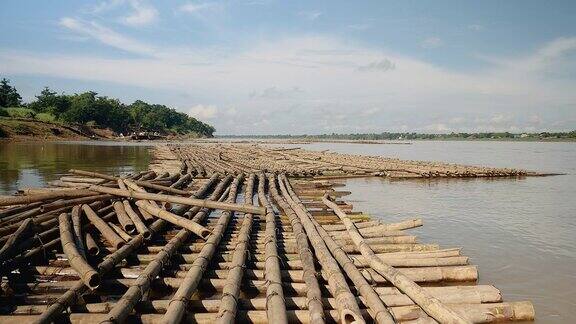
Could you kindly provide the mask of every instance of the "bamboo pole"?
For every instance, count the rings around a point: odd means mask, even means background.
[[[329,200],[327,196],[323,196],[322,201],[338,215],[346,227],[352,240],[362,254],[369,262],[372,268],[380,274],[408,296],[430,316],[441,323],[471,323],[469,321],[451,309],[429,294],[413,281],[393,267],[385,263],[379,258],[375,254],[368,244],[364,242],[363,238],[354,225],[347,216],[336,204]]]
[[[246,213],[244,217],[240,231],[240,235],[236,239],[236,247],[233,253],[226,283],[224,287],[216,322],[220,324],[234,323],[236,316],[238,306],[237,301],[239,297],[247,251],[249,242],[249,238],[252,226],[253,218],[252,214]],[[249,174],[244,197],[245,203],[249,204],[253,204],[253,197],[255,174]]]
[[[171,185],[169,186],[172,188],[179,189],[181,188],[192,180],[192,176],[190,174],[186,174],[181,177],[175,182]],[[189,191],[187,194],[190,195]]]
[[[136,280],[108,313],[105,323],[123,322],[137,303],[141,300],[143,296],[150,287],[153,279],[157,276],[164,266],[183,243],[187,240],[191,233],[185,229],[181,229],[162,249],[138,276]],[[208,199],[213,200],[217,199],[222,192],[230,179],[225,179],[217,186],[212,194]],[[198,210],[193,219],[196,223],[202,221],[210,211],[206,209]],[[182,213],[185,209],[181,208],[175,212]],[[203,196],[207,190],[201,190]],[[211,186],[210,182],[205,187]]]
[[[169,193],[180,195],[184,195],[189,196],[191,193],[187,191],[171,187],[168,187],[156,184],[145,181],[140,181],[136,180],[133,182],[142,187],[153,189]]]
[[[182,283],[171,299],[166,313],[161,320],[162,323],[179,323],[182,319],[185,313],[185,309],[187,302],[196,290],[204,272],[209,262],[216,250],[216,247],[221,239],[232,215],[231,211],[225,210],[222,213],[217,224],[200,253],[202,256],[195,260],[192,266],[186,275]],[[233,203],[235,200],[239,184],[243,178],[243,175],[238,175],[232,183],[229,195],[226,203]]]
[[[482,304],[454,304],[450,305],[472,323],[491,323],[513,321],[533,321],[535,316],[532,304],[528,302],[510,302],[508,303]],[[395,316],[395,320],[400,323],[414,323],[431,324],[436,322],[414,307],[393,307],[392,311]],[[162,311],[167,307],[164,299],[145,303],[143,308],[157,313],[130,316],[127,321],[148,324],[157,323],[161,316]],[[242,323],[261,324],[268,323],[265,310],[240,311],[238,321]],[[105,315],[92,313],[76,313],[70,315],[70,322],[77,323],[95,324],[101,322]],[[185,318],[186,322],[195,323],[214,323],[216,313],[200,312],[192,312]],[[19,324],[23,322],[30,322],[37,319],[38,315],[21,315],[19,316],[0,316],[0,322],[8,324]],[[290,323],[309,323],[307,316],[307,311],[298,309],[286,311]],[[210,309],[215,306],[213,301],[200,301],[192,304],[199,309]],[[337,310],[330,310],[325,313],[330,321],[337,322],[339,314]],[[87,304],[87,309],[104,309],[108,307],[108,303]],[[300,298],[287,298],[287,302],[302,303]],[[362,314],[368,317],[371,315],[363,309]],[[328,299],[327,304],[334,303],[334,300]]]
[[[230,211],[236,211],[257,214],[265,214],[265,209],[261,207],[223,202],[218,202],[193,198],[179,197],[161,194],[156,194],[122,190],[100,186],[92,186],[88,189],[97,192],[101,192],[123,197],[146,200],[150,200],[174,203],[187,205],[204,207],[212,209],[218,209]]]
[[[460,256],[458,249],[448,249],[429,252],[424,252],[414,253],[410,252],[402,253],[392,253],[378,254],[376,255],[391,265],[401,267],[435,267],[464,265],[468,264],[469,258],[464,256]],[[365,258],[360,254],[346,254],[356,266],[361,268],[370,267]],[[293,262],[294,266],[301,268],[301,262],[298,253],[289,253],[278,257],[283,261]],[[191,262],[199,255],[196,253],[191,253],[186,245],[182,245],[180,251],[182,260],[186,262]],[[250,261],[255,262],[265,262],[268,258],[264,251],[259,251],[255,249],[251,249]],[[227,252],[217,255],[215,261],[223,262],[227,262],[231,260],[231,254]],[[156,253],[161,250],[162,246],[149,246],[143,249],[148,253]],[[148,254],[142,255],[140,254],[136,256],[140,262],[146,262]]]
[[[86,176],[94,178],[99,178],[108,180],[112,181],[116,181],[121,178],[113,176],[112,176],[105,174],[95,172],[80,170],[75,169],[71,169],[70,168],[69,173]]]
[[[107,182],[107,180],[90,177],[80,177],[64,176],[60,178],[60,181],[66,182],[79,183],[80,183],[101,184]]]
[[[126,242],[130,240],[131,238],[131,236],[127,233],[119,226],[115,224],[112,222],[107,222],[107,223],[114,231],[117,234]]]
[[[136,230],[135,224],[132,220],[128,215],[124,207],[124,204],[120,201],[116,201],[113,203],[113,207],[115,211],[118,220],[125,232],[129,234],[133,234]]]
[[[303,271],[302,277],[308,287],[307,296],[310,323],[317,324],[325,323],[323,308],[321,301],[322,295],[316,274],[313,255],[310,248],[304,229],[298,218],[285,200],[278,192],[274,175],[270,174],[268,177],[269,190],[272,197],[276,203],[285,213],[289,217],[295,237],[297,241],[297,249],[302,263]]]
[[[139,212],[142,217],[143,220],[148,224],[153,222],[155,218],[154,217],[153,215],[149,213],[145,210],[143,208],[137,207],[137,208]],[[153,203],[155,203],[154,201]]]
[[[316,229],[330,251],[347,275],[352,281],[360,294],[365,300],[364,304],[370,308],[372,316],[377,323],[384,323],[389,324],[394,323],[394,319],[380,297],[376,292],[363,273],[359,271],[352,259],[346,254],[338,244],[324,229],[321,225],[317,223],[311,215],[307,213],[308,217],[313,223]],[[299,198],[296,194],[288,190],[287,192],[294,201],[300,208],[306,211]]]
[[[94,226],[102,235],[113,247],[118,248],[122,247],[125,243],[125,241],[103,220],[87,205],[82,205],[82,209],[88,219]]]
[[[0,266],[0,272],[3,272],[12,269],[25,261],[29,258],[43,251],[48,251],[61,243],[59,237],[47,242],[47,240],[51,238],[52,235],[58,233],[58,226],[55,226],[35,236],[33,240],[26,240],[19,245],[18,249],[25,250],[33,247],[37,242],[41,245],[30,250],[9,260]],[[110,213],[101,217],[104,220],[110,220],[114,215],[114,213]],[[99,213],[107,212],[110,206],[108,207],[104,207],[98,210]],[[95,208],[101,206],[101,202],[95,202],[90,205]],[[55,223],[51,221],[42,224],[52,223],[49,225],[51,226]],[[54,221],[58,222],[58,217]]]
[[[371,230],[381,230],[385,231],[394,230],[400,230],[409,229],[422,226],[423,224],[422,219],[411,219],[396,223],[384,224],[379,221],[373,221],[363,222],[356,224],[357,229],[361,232]],[[344,224],[334,224],[332,225],[323,225],[324,229],[330,232],[336,232],[340,231],[346,233],[347,230]]]
[[[279,256],[276,247],[277,236],[276,235],[276,222],[273,208],[266,196],[265,188],[266,182],[266,177],[262,171],[258,176],[258,199],[260,204],[266,208],[265,224],[265,280],[269,283],[266,290],[266,303],[267,319],[272,323],[284,324],[289,323],[286,314],[286,308],[284,300],[284,293],[282,287],[282,280],[280,271]]]
[[[18,228],[8,239],[4,245],[0,250],[0,264],[9,258],[21,252],[21,250],[19,247],[20,243],[24,241],[29,233],[33,228],[33,223],[32,219],[27,219],[22,222]]]
[[[119,179],[116,181],[119,188],[119,189],[124,190],[128,190],[128,189],[125,184],[123,180],[124,179]]]
[[[151,204],[143,200],[139,200],[135,202],[137,206],[145,210],[149,213],[168,222],[173,224],[184,228],[196,234],[203,239],[206,240],[211,233],[208,229],[193,221],[185,218],[151,205]]]
[[[87,232],[85,235],[86,246],[88,254],[90,254],[92,256],[96,256],[100,254],[100,249],[98,245],[90,233]]]
[[[81,220],[82,212],[80,204],[73,207],[71,214],[72,225],[74,233],[74,241],[80,255],[86,260],[86,251],[84,242],[83,238],[84,238],[82,231],[82,218]]]
[[[78,282],[64,294],[44,312],[33,320],[33,324],[47,324],[53,321],[54,317],[61,313],[67,307],[78,299],[86,291],[86,287],[82,281],[76,281]],[[101,276],[113,269],[115,265],[132,253],[144,243],[144,237],[140,234],[136,236],[126,244],[113,253],[107,256],[98,266],[98,272]],[[165,223],[163,220],[157,220],[150,228],[152,232],[157,232],[161,230]]]
[[[122,202],[124,209],[124,210],[134,225],[136,230],[138,231],[138,233],[142,234],[146,240],[150,239],[151,235],[150,231],[138,215],[133,209],[128,200],[123,200]]]
[[[60,190],[51,192],[40,194],[24,196],[0,196],[0,206],[6,206],[27,204],[54,199],[67,198],[75,198],[98,195],[98,193],[93,191],[87,190]]]
[[[501,292],[493,286],[487,285],[477,286],[450,286],[422,287],[429,293],[444,303],[450,304],[457,303],[489,303],[502,302]],[[53,281],[40,283],[12,283],[11,287],[17,291],[34,290],[39,293],[50,294],[57,294],[61,293],[76,283],[72,281]],[[375,286],[374,290],[388,307],[414,305],[414,301],[394,287],[385,287]],[[142,272],[135,269],[122,267],[118,269],[122,276],[128,278],[106,279],[102,281],[101,287],[117,288],[131,287]],[[266,282],[263,275],[256,277],[247,268],[244,290],[249,297],[253,294],[262,295],[266,294]],[[214,292],[218,297],[226,282],[226,276],[215,278],[203,279],[198,289]],[[183,278],[164,277],[154,279],[151,283],[151,290],[170,288],[178,288]],[[62,270],[56,269],[43,269],[39,266],[34,268],[43,276],[54,278],[60,275],[70,278],[77,277],[77,273],[71,268]],[[306,297],[307,287],[303,282],[292,282],[284,281],[283,285],[288,294]],[[288,310],[295,306],[286,305]]]
[[[4,221],[4,220],[10,216],[21,213],[40,206],[40,205],[44,203],[40,201],[40,202],[33,203],[25,205],[12,207],[0,210],[0,220]]]
[[[75,243],[74,234],[71,224],[69,215],[66,212],[59,215],[59,223],[61,243],[63,250],[67,257],[70,265],[73,269],[77,271],[82,281],[88,287],[93,290],[97,288],[100,284],[100,276],[88,263],[82,256]]]
[[[294,201],[286,190],[282,175],[278,180],[282,195],[297,215],[314,247],[314,251],[323,269],[329,273],[328,282],[332,291],[339,303],[340,319],[342,323],[354,323],[352,322],[364,323],[360,313],[359,308],[339,267],[338,264],[330,252],[325,243],[308,216],[305,209]]]

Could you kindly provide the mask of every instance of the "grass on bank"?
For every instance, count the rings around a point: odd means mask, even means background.
[[[39,113],[29,108],[21,107],[10,107],[6,108],[0,108],[5,110],[8,115],[4,117],[21,118],[35,119],[37,120],[49,122],[56,122],[56,119],[54,115],[49,113]],[[0,111],[0,116],[4,115]]]

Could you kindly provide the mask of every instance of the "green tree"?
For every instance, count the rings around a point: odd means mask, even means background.
[[[29,104],[28,107],[38,112],[43,112],[53,114],[57,119],[62,114],[67,111],[70,107],[70,97],[64,94],[60,95],[52,91],[46,86],[37,97],[36,95],[36,100]]]
[[[0,82],[0,107],[20,107],[22,99],[20,95],[17,91],[16,88],[10,85],[10,81],[4,78]]]

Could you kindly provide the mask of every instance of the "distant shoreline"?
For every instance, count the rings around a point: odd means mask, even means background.
[[[576,142],[576,131],[564,132],[519,134],[503,133],[488,133],[466,134],[461,136],[457,134],[407,134],[404,136],[397,133],[369,134],[333,135],[322,135],[294,136],[288,135],[284,136],[278,135],[215,135],[214,140],[247,141],[293,142],[302,143],[319,143],[317,142],[336,143],[369,144],[411,144],[416,141],[477,141],[508,142]]]
[[[216,142],[221,141],[238,143],[289,144],[330,143],[355,144],[386,145],[409,145],[417,141],[451,141],[482,142],[576,142],[576,131],[570,132],[527,134],[523,138],[521,134],[499,133],[495,134],[520,135],[516,137],[480,138],[471,136],[485,136],[493,133],[484,133],[460,137],[456,134],[409,134],[412,138],[370,139],[360,137],[379,136],[391,136],[391,133],[375,134],[354,134],[348,136],[357,138],[342,138],[349,135],[336,135],[332,137],[328,135],[293,136],[287,135],[223,135],[210,138],[199,138],[182,135],[178,136],[168,136],[158,139],[131,139],[127,136],[123,138],[116,136],[111,130],[83,125],[59,123],[34,119],[6,117],[0,117],[0,141],[31,142],[78,141],[90,141],[94,140],[124,142],[134,142],[147,141],[152,142],[181,141]],[[536,137],[542,134],[555,134],[557,137]]]
[[[283,144],[299,144],[322,143],[334,143],[357,144],[389,145],[410,145],[414,142],[455,142],[459,141],[466,142],[548,142],[552,143],[565,142],[570,142],[568,143],[576,142],[576,139],[568,138],[570,139],[505,139],[507,138],[499,139],[476,139],[454,138],[430,139],[415,139],[408,141],[400,141],[396,142],[396,140],[377,141],[355,140],[329,140],[307,139],[283,138],[272,138],[268,139],[258,138],[240,138],[220,137],[216,137],[212,139],[200,139],[198,140],[212,141],[216,141],[224,139],[227,139],[234,143],[245,142],[257,142]]]

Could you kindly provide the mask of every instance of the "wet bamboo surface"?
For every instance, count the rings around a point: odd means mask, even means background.
[[[424,225],[419,218],[391,224],[373,219],[355,210],[345,199],[347,193],[337,179],[317,179],[328,174],[317,162],[325,158],[295,150],[262,149],[252,146],[227,150],[223,145],[157,147],[157,164],[148,171],[123,177],[77,170],[53,183],[51,187],[23,189],[19,198],[2,197],[5,206],[0,208],[1,254],[0,323],[125,323],[174,323],[187,322],[210,323],[330,323],[483,323],[534,320],[533,305],[527,301],[503,302],[502,293],[493,285],[478,285],[478,270],[461,251],[460,247],[441,247],[433,243],[419,241],[409,230]],[[354,167],[354,160],[333,159],[335,165],[344,161],[350,166],[337,171],[342,175],[350,175],[362,169],[370,174],[382,175],[378,160]],[[259,160],[271,162],[264,167]]]

